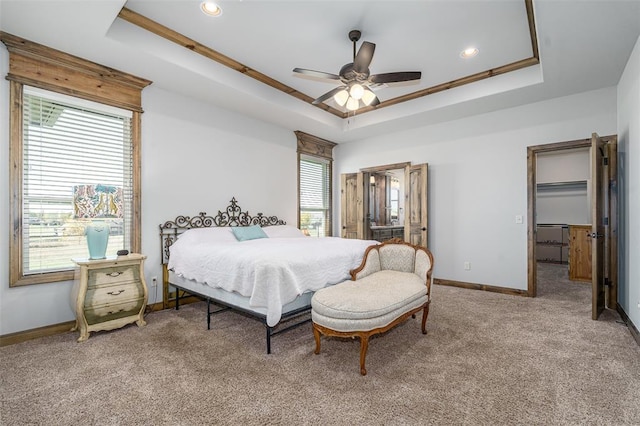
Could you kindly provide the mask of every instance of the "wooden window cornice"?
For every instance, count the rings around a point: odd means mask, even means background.
[[[21,38],[4,32],[0,31],[0,39],[6,46],[10,54],[8,80],[97,102],[137,112],[142,112],[141,93],[142,89],[149,85],[151,81],[134,76]]]
[[[332,160],[332,150],[337,144],[333,142],[311,135],[301,131],[294,131],[297,137],[297,152],[300,153],[320,157]]]

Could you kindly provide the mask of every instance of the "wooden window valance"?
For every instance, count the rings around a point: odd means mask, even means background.
[[[141,90],[152,82],[108,67],[106,67],[83,59],[21,38],[4,32],[0,31],[0,39],[6,46],[10,54],[8,80],[27,85],[73,96],[137,112],[142,112],[141,95]]]
[[[332,160],[332,150],[337,144],[333,142],[311,135],[301,131],[295,131],[297,138],[297,152],[300,154],[305,154]]]

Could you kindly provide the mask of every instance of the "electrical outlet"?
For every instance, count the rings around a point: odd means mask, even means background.
[[[465,261],[464,264],[464,270],[470,270],[471,268],[470,262],[469,261]]]
[[[156,287],[157,285],[157,277],[152,277],[151,282],[152,280],[152,287]]]

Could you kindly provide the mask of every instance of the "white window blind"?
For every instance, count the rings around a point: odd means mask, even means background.
[[[25,86],[23,98],[23,180],[22,184],[23,204],[22,208],[23,232],[23,273],[26,275],[73,269],[72,259],[89,257],[84,228],[94,222],[108,223],[110,231],[107,255],[115,255],[117,250],[130,247],[132,220],[132,180],[133,168],[131,122],[131,112]],[[113,196],[100,198],[100,214],[81,217],[78,213],[82,211],[77,195],[79,188],[107,188],[118,193],[117,201]]]
[[[331,223],[330,219],[331,209],[331,202],[330,198],[331,194],[331,161],[327,159],[305,155],[301,154],[299,163],[300,209],[300,229],[308,235],[321,237],[331,235]]]

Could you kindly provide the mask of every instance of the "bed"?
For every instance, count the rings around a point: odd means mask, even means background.
[[[310,302],[312,294],[321,288],[349,279],[349,271],[359,265],[366,248],[378,241],[346,239],[333,237],[315,238],[307,237],[298,229],[273,216],[266,216],[260,213],[254,216],[242,211],[234,197],[226,209],[213,217],[202,213],[196,216],[180,216],[159,226],[160,230],[163,270],[163,299],[166,308],[172,305],[179,309],[181,299],[190,294],[207,301],[207,326],[210,330],[212,315],[230,309],[235,310],[259,320],[265,325],[267,353],[271,353],[271,337],[309,321]]]

